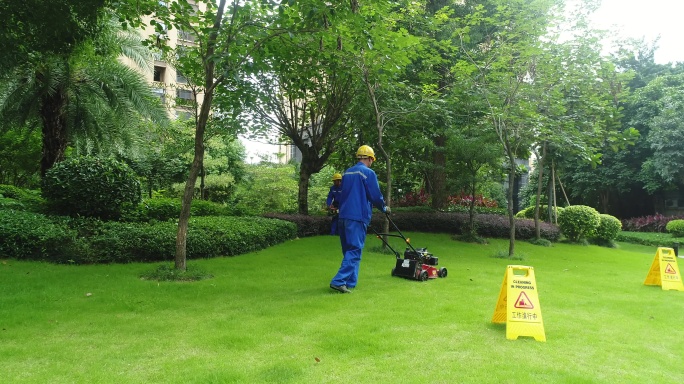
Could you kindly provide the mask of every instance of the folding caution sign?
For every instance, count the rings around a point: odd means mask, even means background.
[[[516,265],[508,265],[505,273],[492,321],[494,323],[506,323],[506,339],[514,340],[521,336],[529,336],[538,341],[546,341],[545,333],[533,267]]]
[[[679,270],[677,262],[677,258],[675,254],[674,249],[670,248],[659,247],[657,251],[650,269],[645,281],[644,280],[644,285],[659,285],[664,290],[673,290],[684,291],[684,287]]]

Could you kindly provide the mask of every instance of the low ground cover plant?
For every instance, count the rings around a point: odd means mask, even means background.
[[[621,231],[616,237],[616,241],[655,247],[666,247],[670,248],[675,246],[675,242],[683,246],[684,246],[684,237],[673,237],[673,235],[668,233],[650,232],[641,232]]]

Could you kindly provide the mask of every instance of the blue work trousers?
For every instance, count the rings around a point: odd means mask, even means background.
[[[343,255],[343,259],[339,270],[335,277],[331,280],[331,285],[338,286],[346,285],[349,288],[354,288],[357,284],[359,268],[366,237],[367,226],[364,222],[346,219],[339,219],[338,224]]]
[[[339,234],[338,227],[338,219],[339,215],[338,214],[334,214],[336,215],[332,216],[331,223],[331,235],[337,235]]]

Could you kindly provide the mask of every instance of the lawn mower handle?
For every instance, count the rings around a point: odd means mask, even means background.
[[[390,215],[388,212],[384,212],[388,220],[393,226],[399,234],[400,235],[391,235],[387,234],[390,236],[394,236],[402,238],[406,243],[407,244],[408,244],[412,251],[417,253],[417,251],[399,229],[398,227],[390,217]]]
[[[394,249],[390,246],[390,244],[386,241],[382,235],[396,236],[399,237],[396,235],[382,234],[377,232],[373,227],[370,227],[370,228],[377,238],[381,239],[381,240],[395,255],[397,259],[401,258],[400,254]]]

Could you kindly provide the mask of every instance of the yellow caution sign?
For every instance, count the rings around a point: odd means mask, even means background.
[[[673,290],[684,291],[684,287],[679,270],[675,254],[674,249],[670,248],[659,247],[645,281],[644,280],[644,285],[660,285],[663,290]]]
[[[546,341],[540,305],[538,298],[535,276],[533,267],[516,265],[508,265],[505,273],[492,321],[494,323],[506,323],[506,339],[514,340],[521,336],[529,336],[538,341]]]

